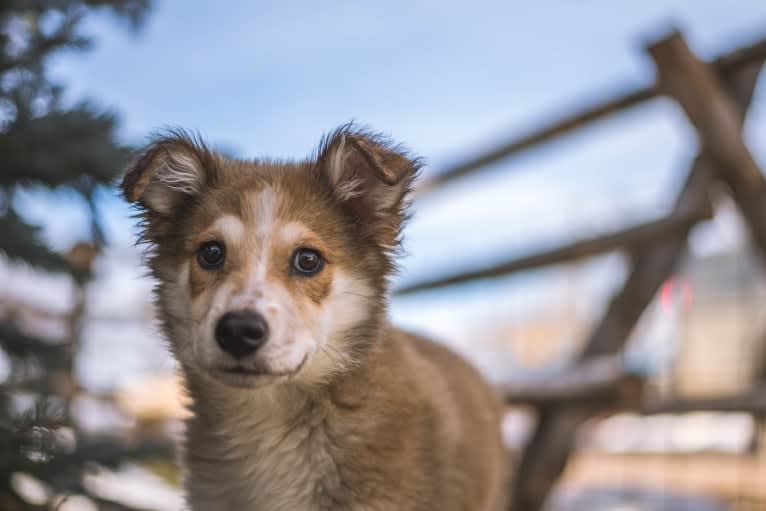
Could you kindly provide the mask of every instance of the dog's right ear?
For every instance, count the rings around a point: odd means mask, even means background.
[[[167,216],[185,200],[200,193],[209,180],[213,167],[213,156],[201,141],[183,132],[173,132],[156,138],[130,165],[121,185],[124,196],[129,202],[137,203],[150,212]]]

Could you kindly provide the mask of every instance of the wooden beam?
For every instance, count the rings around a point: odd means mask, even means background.
[[[697,398],[679,398],[663,399],[644,402],[637,411],[644,415],[667,414],[676,414],[703,411],[729,413],[744,412],[759,417],[766,417],[766,387],[756,387],[749,391],[729,396]]]
[[[579,364],[558,374],[538,380],[510,381],[500,385],[508,405],[527,405],[540,409],[550,409],[554,407],[576,407],[585,406],[602,414],[621,412],[631,412],[645,415],[668,414],[678,414],[702,411],[729,413],[746,413],[759,417],[766,417],[766,384],[760,383],[748,391],[726,396],[690,398],[679,397],[663,398],[648,398],[644,391],[644,378],[636,374],[627,372],[620,358],[603,356]]]
[[[514,138],[485,153],[458,163],[427,179],[421,181],[416,190],[418,194],[425,194],[447,183],[473,173],[480,169],[560,136],[567,134],[581,127],[643,103],[662,94],[657,86],[643,88],[636,88],[624,93],[617,94],[613,98],[575,112],[518,138]],[[721,78],[753,63],[759,64],[766,60],[766,39],[762,39],[747,47],[739,49],[715,59],[712,65]]]
[[[659,238],[674,235],[687,230],[698,221],[712,217],[712,207],[705,207],[704,209],[678,212],[669,216],[615,232],[579,241],[550,250],[530,255],[489,266],[430,280],[426,280],[401,287],[394,292],[397,296],[430,289],[438,288],[475,280],[497,277],[545,266],[571,262],[616,250],[638,246]]]
[[[632,268],[621,290],[612,298],[602,319],[593,331],[580,357],[582,360],[595,356],[616,354],[622,349],[634,327],[664,282],[672,275],[685,252],[687,238],[691,225],[686,230],[678,232],[676,236],[663,238],[637,248],[633,252]],[[709,158],[699,157],[693,163],[688,179],[674,205],[674,213],[679,214],[683,211],[693,211],[699,208],[709,208],[708,188],[712,180],[712,162]]]
[[[416,188],[416,193],[420,195],[430,192],[448,182],[456,180],[489,165],[573,131],[586,125],[638,105],[657,96],[659,92],[652,88],[637,88],[630,91],[617,94],[613,98],[585,108],[539,129],[492,149],[487,152],[459,163],[422,181]]]
[[[622,349],[643,312],[655,295],[661,283],[671,275],[685,251],[687,233],[682,233],[676,237],[668,237],[635,251],[631,273],[618,294],[612,299],[602,320],[594,330],[581,356],[581,361],[593,356],[615,354]],[[536,430],[525,448],[513,484],[511,510],[516,511],[539,511],[564,468],[573,449],[577,431],[583,423],[603,410],[598,404],[572,406],[541,407]],[[675,211],[693,211],[700,207],[699,202],[707,200],[707,190],[715,169],[716,161],[704,154],[696,158],[685,186],[676,202]],[[749,69],[728,80],[731,93],[740,111],[744,113],[749,106],[758,74]],[[741,130],[741,122],[735,128]]]
[[[677,101],[697,131],[703,150],[717,161],[716,172],[728,184],[734,199],[746,220],[753,238],[765,258],[766,256],[766,179],[744,142],[740,127],[743,121],[743,112],[735,104],[732,98],[725,92],[722,84],[710,67],[695,57],[680,34],[674,33],[665,39],[649,47],[648,50],[655,62],[661,89]]]
[[[499,386],[508,404],[526,404],[540,408],[554,405],[598,402],[600,406],[620,408],[631,406],[635,407],[640,405],[643,387],[643,378],[626,370],[621,357],[604,356],[585,361],[550,377],[543,379],[504,382]]]

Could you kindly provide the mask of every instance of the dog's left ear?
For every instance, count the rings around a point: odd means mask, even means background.
[[[329,182],[337,199],[347,205],[357,218],[364,223],[382,230],[383,242],[388,245],[395,244],[401,224],[405,216],[405,197],[409,191],[420,167],[418,159],[411,159],[401,147],[393,145],[382,136],[369,133],[346,126],[335,131],[322,141],[317,162],[320,171]]]

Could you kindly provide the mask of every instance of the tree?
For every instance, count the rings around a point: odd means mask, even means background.
[[[0,509],[8,511],[51,508],[50,503],[34,505],[26,502],[15,493],[12,482],[14,475],[23,472],[43,481],[56,494],[77,493],[88,494],[81,481],[86,464],[92,461],[108,464],[118,464],[125,456],[142,454],[123,447],[111,439],[91,440],[81,433],[70,415],[69,403],[77,388],[72,372],[82,313],[82,285],[90,278],[90,263],[104,241],[94,201],[95,190],[111,183],[125,162],[129,149],[115,140],[116,116],[84,101],[70,108],[62,104],[62,86],[52,81],[46,73],[46,64],[50,56],[63,50],[86,50],[92,42],[81,34],[81,20],[97,11],[110,11],[119,22],[138,28],[148,11],[150,0],[3,0],[0,7],[0,254],[13,263],[29,265],[39,270],[68,275],[81,293],[75,295],[66,336],[60,339],[37,338],[10,315],[0,315],[0,350],[10,362],[10,374],[0,385]],[[39,226],[29,224],[15,207],[18,191],[27,188],[69,189],[91,207],[90,239],[78,244],[67,255],[56,252],[41,239]],[[17,402],[23,397],[36,403],[31,411],[19,416]],[[92,498],[103,509],[123,509],[125,507]],[[69,431],[75,438],[61,442],[62,431]]]

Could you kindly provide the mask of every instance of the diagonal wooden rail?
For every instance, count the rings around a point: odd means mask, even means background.
[[[716,160],[715,170],[728,186],[735,201],[739,208],[762,255],[766,256],[766,179],[746,145],[740,129],[745,115],[736,105],[732,97],[725,93],[721,82],[708,65],[695,57],[680,34],[676,33],[648,49],[657,64],[661,89],[678,102],[697,131],[704,151]]]
[[[421,182],[417,190],[420,195],[433,191],[443,185],[481,170],[492,164],[576,130],[584,126],[641,104],[662,94],[658,85],[643,88],[638,87],[616,95],[612,98],[572,114],[532,132],[504,143],[485,153],[458,163]],[[711,64],[715,72],[720,76],[726,76],[752,64],[761,62],[766,59],[766,38],[716,58]]]
[[[661,219],[648,222],[619,231],[579,241],[560,247],[489,266],[442,277],[413,283],[396,289],[395,294],[400,295],[448,286],[465,282],[497,277],[550,265],[567,263],[617,250],[638,247],[659,238],[674,236],[686,231],[695,223],[712,217],[712,208],[706,205],[698,210],[692,210],[675,212]]]

